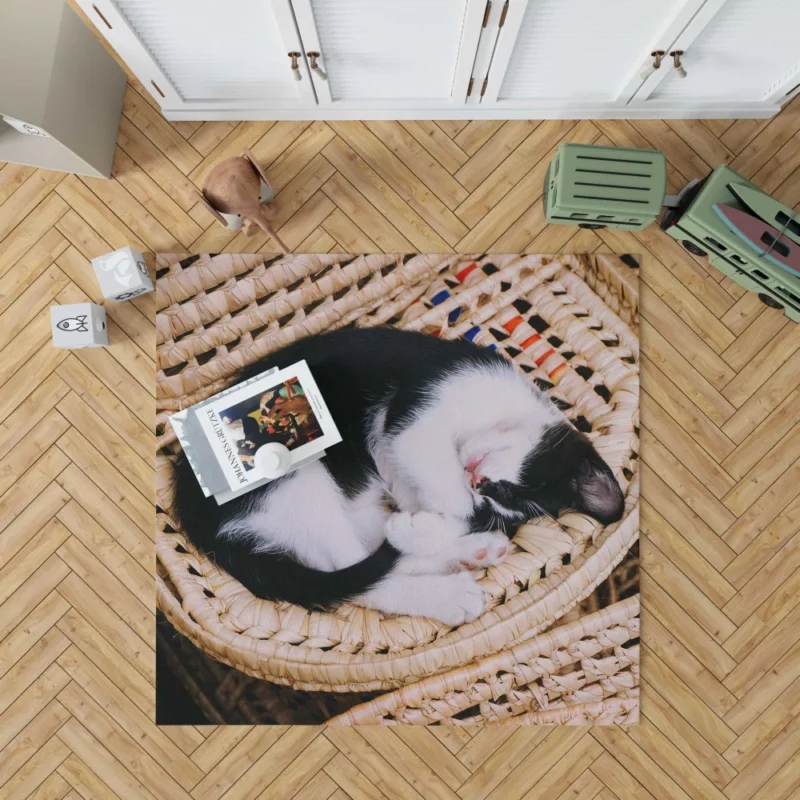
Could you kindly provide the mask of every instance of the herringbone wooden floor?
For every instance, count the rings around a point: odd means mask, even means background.
[[[671,191],[725,161],[795,208],[800,202],[800,100],[772,121],[235,123],[165,123],[146,92],[132,83],[126,99],[112,181],[91,180],[13,165],[0,168],[0,769],[3,798],[271,798],[303,800],[385,798],[588,800],[800,798],[800,392],[800,328],[688,254],[653,226],[638,235],[546,226],[540,199],[544,169],[560,140],[662,148],[669,158]],[[111,348],[71,352],[51,348],[48,305],[99,296],[88,258],[128,243],[146,250],[207,252],[270,248],[264,237],[230,236],[195,201],[194,189],[215,161],[252,148],[279,189],[277,228],[296,251],[611,251],[642,254],[643,427],[644,695],[642,724],[633,728],[452,730],[158,727],[154,725],[153,473],[154,295],[108,307]]]

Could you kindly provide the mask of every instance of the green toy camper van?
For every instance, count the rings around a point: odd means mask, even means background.
[[[560,224],[575,224],[584,228],[609,228],[637,231],[654,222],[661,211],[666,192],[666,158],[660,151],[619,148],[563,143],[547,169],[544,186],[544,205],[548,222]]]
[[[565,143],[560,146],[546,172],[543,199],[547,221],[554,224],[573,224],[585,228],[609,228],[637,231],[656,221],[664,205],[668,207],[661,221],[661,228],[695,256],[708,257],[711,264],[740,285],[753,292],[767,305],[784,310],[790,319],[800,323],[800,216],[759,189],[726,165],[715,169],[702,181],[693,181],[677,196],[666,196],[666,158],[660,151],[632,149]]]
[[[747,289],[757,293],[762,302],[772,307],[783,308],[790,319],[800,322],[800,275],[781,268],[755,250],[725,223],[714,206],[747,211],[738,197],[728,186],[748,187],[768,199],[763,192],[727,166],[721,166],[711,172],[706,179],[681,193],[679,206],[667,210],[661,222],[661,228],[669,235],[680,242],[686,250],[697,256],[708,256],[710,263],[733,280]]]

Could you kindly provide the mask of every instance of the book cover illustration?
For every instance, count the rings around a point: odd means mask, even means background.
[[[281,370],[271,370],[221,393],[186,410],[173,414],[170,420],[206,496],[213,495],[221,503],[268,482],[256,465],[256,454],[259,448],[270,443],[279,443],[289,450],[291,457],[289,472],[323,456],[326,448],[341,441],[341,437],[305,360]]]

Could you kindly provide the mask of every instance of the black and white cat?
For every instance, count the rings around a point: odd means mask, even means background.
[[[500,562],[507,552],[509,539],[525,520],[571,508],[610,524],[622,517],[624,496],[613,474],[588,440],[500,354],[464,341],[445,341],[416,333],[386,328],[344,330],[301,340],[242,371],[242,380],[275,366],[282,368],[305,358],[344,440],[328,450],[325,458],[221,506],[204,497],[188,464],[181,456],[176,464],[174,513],[191,541],[258,596],[324,608],[346,600],[391,614],[423,615],[454,625],[477,618],[484,609],[484,594],[469,572]]]

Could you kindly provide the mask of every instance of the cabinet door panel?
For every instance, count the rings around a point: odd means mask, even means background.
[[[649,95],[649,101],[677,102],[705,100],[714,102],[737,101],[754,102],[779,100],[800,78],[800,0],[727,0],[692,41],[677,40],[673,48],[686,50],[682,59],[687,77],[681,80],[674,69],[670,69]]]
[[[312,78],[320,104],[393,106],[412,103],[440,105],[463,101],[480,30],[480,24],[485,6],[484,0],[293,0],[292,4],[306,57],[309,52],[321,52],[321,66],[327,74],[327,82],[315,74]]]
[[[588,103],[599,104],[624,103],[633,91],[638,74],[650,60],[650,52],[659,48],[660,40],[703,0],[660,0],[656,3],[636,0],[529,0],[523,14],[519,8],[520,0],[510,0],[512,9],[521,20],[518,25],[506,25],[502,31],[490,73],[486,99],[511,105]]]
[[[99,28],[149,89],[153,91],[146,74],[158,71],[170,89],[153,94],[166,107],[294,107],[306,103],[315,104],[313,93],[306,80],[306,93],[292,77],[287,46],[282,37],[277,18],[278,7],[282,4],[291,16],[288,0],[278,0],[273,6],[265,0],[231,0],[223,4],[215,0],[122,0],[78,0],[92,16],[99,9],[109,24]]]

